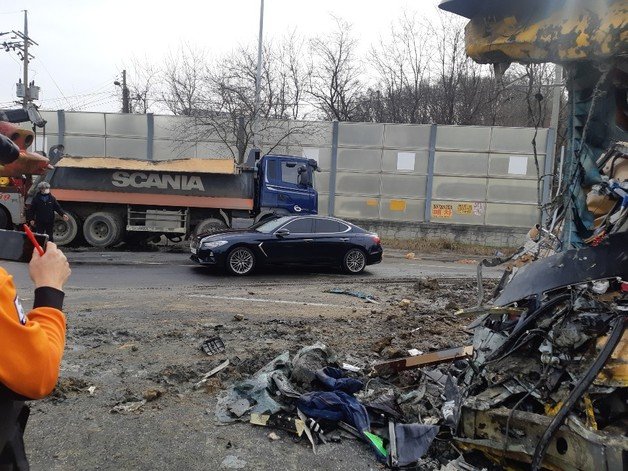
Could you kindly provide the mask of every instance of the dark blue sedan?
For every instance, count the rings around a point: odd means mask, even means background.
[[[246,230],[196,236],[191,243],[192,260],[202,265],[222,267],[234,275],[248,275],[259,265],[274,265],[333,266],[341,267],[346,273],[353,274],[361,273],[367,265],[381,263],[383,250],[378,236],[348,222],[333,217],[305,216],[286,216],[260,223]]]

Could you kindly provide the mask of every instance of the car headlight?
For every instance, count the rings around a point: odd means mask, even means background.
[[[204,249],[213,249],[224,245],[228,243],[228,241],[222,240],[217,240],[219,241],[214,241],[202,242],[201,244],[201,248]]]

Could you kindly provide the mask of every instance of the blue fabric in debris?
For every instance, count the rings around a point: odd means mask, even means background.
[[[335,390],[343,391],[350,394],[354,394],[363,389],[364,385],[361,381],[353,378],[345,378],[342,370],[332,367],[326,367],[316,372],[316,377],[328,391],[337,391]]]
[[[370,430],[370,422],[367,411],[363,405],[353,396],[342,391],[329,391],[327,392],[313,392],[302,395],[299,399],[297,405],[302,412],[309,417],[328,420],[336,422],[342,421],[352,426],[361,432]]]

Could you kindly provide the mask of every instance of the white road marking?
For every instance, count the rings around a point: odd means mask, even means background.
[[[330,307],[350,309],[372,309],[369,307],[361,307],[342,305],[323,303],[317,303],[296,301],[276,300],[257,298],[236,297],[228,296],[193,294],[188,296],[190,297],[203,298],[238,301],[268,303],[315,306],[320,307]]]

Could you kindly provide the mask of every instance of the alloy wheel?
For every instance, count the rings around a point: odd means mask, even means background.
[[[349,271],[353,273],[357,273],[361,272],[364,268],[366,263],[365,257],[363,252],[357,249],[352,249],[346,256],[345,263],[346,267]]]
[[[246,274],[252,270],[254,263],[254,257],[250,250],[243,248],[237,249],[230,255],[229,260],[229,265],[233,272],[237,274],[242,275]]]

